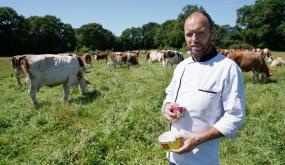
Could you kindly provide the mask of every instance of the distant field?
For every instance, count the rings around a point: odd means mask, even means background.
[[[92,85],[88,87],[88,92],[85,96],[81,96],[75,87],[71,92],[69,105],[62,102],[63,90],[61,86],[52,88],[46,87],[41,88],[37,96],[39,103],[39,108],[33,108],[26,84],[21,88],[17,86],[15,77],[11,77],[12,72],[8,58],[0,58],[0,164],[96,164],[100,165],[119,164],[163,165],[168,164],[165,155],[158,144],[157,137],[168,129],[168,124],[160,115],[160,109],[164,96],[164,90],[171,79],[173,68],[164,69],[157,63],[150,65],[145,62],[144,55],[140,55],[140,67],[119,68],[111,72],[103,61],[93,61],[92,65],[84,76],[91,81]],[[246,107],[247,115],[245,123],[238,135],[236,140],[222,139],[220,153],[221,165],[284,165],[285,160],[285,66],[272,68],[273,74],[268,84],[251,84],[252,73],[244,73],[246,92]],[[274,52],[273,55],[285,59],[285,52]]]

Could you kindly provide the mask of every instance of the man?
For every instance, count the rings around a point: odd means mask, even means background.
[[[245,107],[244,84],[242,74],[240,68],[233,61],[218,53],[212,45],[215,31],[213,23],[209,15],[206,12],[201,11],[194,12],[187,17],[185,21],[184,28],[185,39],[191,53],[190,57],[181,62],[175,69],[172,80],[166,90],[166,97],[163,104],[162,113],[167,120],[171,122],[171,130],[176,131],[185,132],[176,138],[182,139],[182,146],[178,149],[174,150],[168,155],[170,164],[188,165],[219,165],[219,138],[224,136],[234,138],[236,133],[242,125],[245,117]],[[173,113],[173,106],[181,106],[185,108],[184,116],[178,119],[175,113]]]

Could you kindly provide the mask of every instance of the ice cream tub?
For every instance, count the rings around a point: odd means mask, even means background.
[[[174,149],[178,149],[181,145],[181,140],[175,137],[179,134],[176,132],[172,131],[168,131],[160,135],[158,139],[159,139],[160,144],[164,151],[169,152],[170,152]]]

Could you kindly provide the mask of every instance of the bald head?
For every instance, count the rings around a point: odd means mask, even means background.
[[[210,16],[209,15],[209,14],[204,11],[196,11],[192,13],[186,18],[185,23],[185,24],[190,21],[191,21],[195,20],[193,19],[201,21],[200,23],[201,23],[205,26],[210,28],[208,29],[212,29],[214,24]]]
[[[215,28],[213,27],[213,23],[209,15],[205,12],[197,11],[199,12],[194,12],[192,13],[186,18],[184,26],[184,30],[185,40],[193,57],[198,61],[212,50],[212,42],[214,38]]]

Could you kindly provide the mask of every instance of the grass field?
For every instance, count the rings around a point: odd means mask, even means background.
[[[157,63],[149,66],[141,55],[140,60],[140,67],[119,68],[111,72],[104,62],[94,62],[85,75],[92,83],[88,88],[88,92],[85,96],[81,96],[77,88],[72,89],[69,104],[63,104],[63,90],[61,86],[52,88],[46,87],[41,88],[37,96],[39,103],[38,109],[33,107],[27,91],[27,83],[21,88],[17,86],[15,77],[11,77],[11,69],[8,58],[0,58],[0,164],[86,164],[107,165],[111,164],[134,165],[150,165],[167,164],[165,154],[160,147],[157,139],[160,134],[168,130],[168,124],[160,115],[160,109],[164,96],[164,90],[171,79],[173,68],[164,69]],[[273,74],[268,84],[252,84],[250,79],[253,73],[245,73],[246,101],[246,109],[247,115],[245,123],[238,135],[236,140],[222,139],[220,153],[221,165],[285,165],[285,66],[276,68],[272,68]],[[285,52],[274,52],[273,55],[285,58]]]

